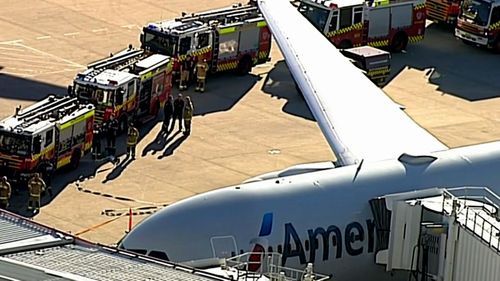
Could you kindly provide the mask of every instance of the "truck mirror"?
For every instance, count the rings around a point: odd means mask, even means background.
[[[72,85],[68,85],[67,90],[67,94],[70,96],[74,96],[73,86]]]
[[[37,136],[34,138],[33,149],[34,154],[39,154],[41,151],[41,142],[42,144],[41,136]]]
[[[144,44],[144,35],[142,32],[140,35],[140,40],[141,44]]]

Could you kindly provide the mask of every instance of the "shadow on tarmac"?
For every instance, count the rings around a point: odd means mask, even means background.
[[[67,89],[59,86],[15,76],[0,73],[0,97],[5,98],[17,100],[36,101],[45,98],[48,94],[63,95],[67,94]],[[0,66],[0,70],[4,67]]]
[[[195,107],[194,115],[201,115],[230,110],[254,85],[260,77],[253,75],[238,76],[231,74],[223,74],[210,77],[207,82],[207,91],[203,93],[195,93],[193,85],[183,94],[191,96]],[[106,158],[94,161],[89,153],[83,157],[78,168],[74,170],[66,168],[57,171],[52,183],[53,196],[43,195],[41,199],[41,206],[49,204],[69,184],[74,183],[80,179],[84,180],[92,178],[98,173],[109,172],[103,183],[107,183],[119,177],[132,161],[128,159],[109,169],[102,168],[112,160]],[[62,95],[66,94],[66,88],[0,73],[0,97],[18,100],[36,101],[44,98],[50,94]],[[172,155],[187,137],[183,135],[176,138],[180,132],[176,132],[167,139],[159,135],[154,140],[161,143],[150,143],[143,152],[137,150],[137,156],[144,155],[151,151],[155,152],[163,151],[159,159]],[[27,210],[29,194],[26,186],[21,186],[11,198],[8,210],[27,217],[31,217],[36,214]],[[163,120],[162,114],[156,119],[138,127],[140,134],[139,142],[155,125]],[[116,139],[116,156],[119,157],[126,153],[126,136],[123,134]],[[11,108],[1,108],[5,112],[12,112]],[[102,148],[106,148],[106,140],[102,139]],[[172,95],[177,96],[178,91],[175,87]]]

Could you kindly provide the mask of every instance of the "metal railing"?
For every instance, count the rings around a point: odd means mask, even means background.
[[[331,276],[315,273],[312,270],[312,264],[308,264],[307,269],[302,270],[281,266],[282,258],[282,254],[276,253],[251,252],[225,259],[225,266],[236,270],[235,280],[256,280],[264,276],[268,278],[272,281],[313,281],[324,281],[330,279]]]

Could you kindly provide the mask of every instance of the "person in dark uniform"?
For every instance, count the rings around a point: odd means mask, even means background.
[[[116,139],[118,131],[118,123],[116,119],[115,119],[113,115],[111,115],[106,127],[107,148],[107,152],[108,156],[112,156],[113,157],[115,156],[116,148]]]
[[[172,130],[175,128],[175,121],[178,120],[179,124],[179,131],[182,131],[183,126],[182,125],[183,118],[183,114],[185,103],[183,97],[183,96],[180,92],[174,102],[174,110]]]
[[[38,167],[38,171],[41,175],[42,180],[45,182],[46,188],[45,190],[47,191],[50,197],[52,197],[53,196],[52,187],[51,183],[54,176],[55,170],[53,163],[46,157],[44,155]]]
[[[4,176],[1,178],[0,185],[0,208],[6,209],[9,206],[9,202],[11,195],[12,190],[11,187],[10,183],[8,181],[6,176]]]
[[[173,98],[170,94],[167,98],[167,101],[165,102],[164,109],[164,121],[162,130],[168,133],[170,130],[171,132],[170,125],[174,111]],[[172,122],[172,127],[174,124],[174,122]]]

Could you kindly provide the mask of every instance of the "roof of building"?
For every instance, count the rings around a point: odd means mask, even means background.
[[[230,280],[207,272],[148,257],[133,253],[92,243],[71,235],[43,225],[0,209],[0,266],[1,278],[12,278],[6,280],[118,280],[122,281],[131,280],[160,280],[174,281],[182,280],[199,281]]]

